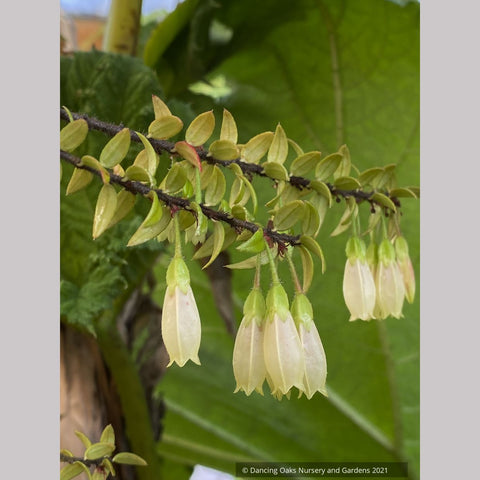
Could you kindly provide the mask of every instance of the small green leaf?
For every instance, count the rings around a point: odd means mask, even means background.
[[[99,172],[101,176],[102,180],[104,184],[108,184],[110,181],[110,175],[104,166],[102,166],[98,160],[92,156],[88,155],[84,155],[81,159],[80,165],[89,167]]]
[[[253,186],[250,182],[246,177],[242,176],[242,180],[250,194],[250,197],[252,200],[253,215],[255,216],[257,211],[258,205],[258,201],[257,197],[256,192]]]
[[[242,178],[236,177],[233,182],[231,188],[230,192],[229,201],[230,206],[232,206],[238,203],[238,201],[242,198],[245,188],[244,184],[241,179]]]
[[[187,175],[183,166],[179,163],[174,163],[170,169],[162,182],[160,188],[169,193],[176,193],[180,191],[184,186],[187,180]]]
[[[312,151],[299,156],[294,160],[291,165],[290,170],[291,175],[298,176],[303,176],[313,171],[321,159],[321,152],[317,151]]]
[[[355,200],[353,197],[349,197],[347,201],[347,206],[337,226],[334,231],[329,235],[333,237],[339,235],[344,232],[349,228],[351,223],[353,219],[355,219],[358,214],[358,206],[355,202]]]
[[[78,461],[71,464],[66,465],[65,467],[61,469],[60,474],[60,480],[69,480],[77,476],[86,471],[89,479],[91,479],[91,475],[90,472],[86,466]]]
[[[134,234],[130,239],[127,245],[129,247],[141,244],[159,235],[166,227],[170,221],[169,214],[165,220],[163,219],[164,215],[164,210],[160,204],[158,197],[155,193],[152,193],[152,205],[147,216]]]
[[[248,219],[248,213],[245,207],[244,207],[240,205],[233,205],[231,211],[232,216],[236,218],[244,221]]]
[[[361,184],[360,183],[356,178],[348,176],[341,176],[343,177],[338,177],[334,182],[335,187],[340,190],[355,190],[361,188]]]
[[[87,122],[83,119],[77,119],[72,122],[68,123],[60,132],[60,149],[69,152],[73,151],[77,147],[84,141],[88,133],[88,126]]]
[[[259,228],[248,240],[236,247],[238,251],[243,251],[253,253],[260,253],[265,249],[266,245],[263,234],[263,228]]]
[[[315,255],[320,258],[322,265],[322,273],[325,273],[326,265],[324,255],[322,250],[320,246],[315,239],[309,236],[303,235],[300,238],[300,243],[308,250]]]
[[[126,169],[125,174],[125,179],[151,184],[152,182],[152,178],[147,170],[140,166],[136,165],[131,165]]]
[[[79,191],[89,185],[93,178],[93,174],[88,171],[83,169],[75,168],[66,189],[66,195],[69,195]]]
[[[304,217],[302,223],[302,231],[304,235],[315,236],[320,226],[320,218],[319,213],[312,203],[305,201],[304,204]]]
[[[270,147],[272,143],[274,136],[273,132],[264,132],[255,136],[248,141],[244,146],[242,154],[245,161],[249,163],[258,164],[262,157],[266,154]]]
[[[121,220],[127,216],[133,208],[135,204],[136,200],[136,195],[133,194],[124,189],[123,189],[117,193],[117,203],[115,212],[113,217],[108,226],[109,229],[116,224]]]
[[[279,163],[273,162],[266,162],[262,164],[264,173],[269,177],[278,180],[288,181],[289,177],[288,173],[285,167]]]
[[[238,133],[236,123],[232,115],[228,110],[224,109],[223,112],[223,117],[220,135],[220,140],[225,140],[235,145],[238,140]],[[220,158],[215,155],[214,154],[215,158]]]
[[[157,96],[152,94],[152,100],[154,111],[155,119],[158,119],[172,115],[171,112],[165,103]]]
[[[214,236],[212,233],[195,253],[192,258],[196,260],[212,255],[214,248]],[[232,228],[223,226],[225,231],[224,240],[222,247],[222,251],[229,247],[234,242],[237,237],[236,231]]]
[[[332,203],[332,197],[331,192],[327,184],[319,180],[314,180],[310,182],[309,186],[315,191],[327,199],[328,203],[329,208],[330,207]]]
[[[198,146],[202,145],[209,139],[213,132],[215,125],[215,117],[212,110],[211,111],[205,112],[199,115],[193,120],[189,126],[186,131],[185,138],[186,142],[193,146]]]
[[[204,190],[208,185],[212,179],[214,174],[214,165],[204,162],[202,162],[202,169],[200,177],[201,189]]]
[[[144,466],[148,465],[146,461],[144,459],[137,455],[133,453],[127,452],[120,452],[113,457],[112,461],[116,463],[125,464],[131,465]]]
[[[406,187],[399,187],[401,188],[396,188],[392,189],[389,193],[390,197],[408,197],[417,199],[418,198],[416,194],[412,188]]]
[[[213,248],[211,257],[207,263],[201,268],[204,269],[211,265],[218,256],[222,250],[224,244],[225,236],[225,231],[223,226],[221,222],[214,222],[213,228],[214,228],[212,236],[213,236]]]
[[[115,214],[117,202],[117,195],[114,187],[110,184],[104,184],[101,189],[97,200],[94,216],[92,235],[94,239],[98,238],[109,226]]]
[[[408,186],[410,187],[405,187],[407,188],[415,194],[417,198],[420,198],[420,187],[416,186]]]
[[[201,172],[202,168],[201,161],[195,148],[190,144],[184,141],[175,143],[175,151],[179,153],[180,156],[186,160],[195,167],[197,167]]]
[[[359,175],[358,179],[362,186],[369,185],[376,189],[376,181],[379,177],[383,175],[384,171],[383,168],[378,167],[374,167],[364,171]]]
[[[158,163],[158,158],[156,153],[152,145],[145,136],[138,132],[135,132],[140,139],[145,148],[146,162],[146,169],[153,178],[155,175]],[[134,164],[138,164],[135,161]]]
[[[260,261],[261,265],[267,264],[269,260],[267,254],[266,250],[258,254],[257,254],[242,261],[232,264],[227,265],[224,267],[231,269],[249,269],[256,268],[258,255],[260,255]]]
[[[183,128],[183,121],[178,117],[173,115],[169,115],[156,119],[149,124],[148,132],[149,136],[155,139],[159,140],[163,140],[168,139],[178,134]]]
[[[130,135],[130,131],[128,128],[124,128],[111,139],[109,141],[102,150],[99,159],[100,164],[107,168],[111,168],[120,163],[126,156],[130,147],[131,140]]]
[[[302,289],[304,293],[307,293],[311,285],[313,279],[314,269],[314,264],[313,259],[309,251],[304,246],[300,245],[298,248],[301,256],[303,275]]]
[[[106,472],[113,476],[117,475],[116,474],[115,470],[112,463],[111,463],[109,459],[105,458],[106,459],[102,460],[101,465],[102,466],[105,468]]]
[[[228,140],[220,139],[212,142],[209,148],[209,154],[215,158],[219,160],[226,161],[237,159],[239,155],[237,146],[232,142]]]
[[[61,455],[63,455],[67,456],[72,457],[74,456],[72,452],[66,449],[61,449],[60,452]]]
[[[111,443],[103,442],[99,442],[93,444],[86,449],[84,456],[84,460],[93,460],[101,458],[105,456],[110,456],[115,449],[115,445]]]
[[[288,152],[288,141],[284,129],[278,124],[274,135],[273,140],[268,151],[267,160],[269,162],[273,162],[283,164],[287,158]]]
[[[318,180],[324,181],[331,177],[338,168],[343,159],[342,155],[338,153],[334,153],[329,155],[319,162],[316,168],[315,173],[315,178]]]
[[[303,221],[305,214],[305,206],[303,201],[299,200],[295,200],[284,205],[277,210],[275,214],[274,219],[275,228],[280,231],[287,230],[289,229],[299,221]]]
[[[388,208],[395,212],[396,211],[396,207],[392,200],[388,197],[385,195],[379,192],[375,192],[370,198],[370,200],[380,205]]]
[[[342,145],[338,152],[342,157],[342,159],[338,168],[334,174],[334,178],[336,179],[340,177],[344,177],[349,176],[351,169],[351,162],[350,153],[346,145]]]
[[[209,206],[213,206],[218,204],[222,200],[226,190],[226,181],[225,177],[223,173],[218,166],[215,166],[213,173],[212,178],[207,186],[205,190],[205,197],[204,201],[205,205]]]

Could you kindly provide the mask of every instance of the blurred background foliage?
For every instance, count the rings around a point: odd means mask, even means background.
[[[341,292],[347,234],[329,237],[344,210],[334,203],[317,238],[326,255],[327,269],[323,276],[318,265],[310,293],[316,323],[327,354],[329,398],[317,395],[310,400],[293,398],[279,402],[270,396],[232,394],[235,386],[231,363],[234,339],[227,327],[219,299],[232,296],[234,326],[241,320],[243,302],[252,286],[252,271],[235,270],[231,275],[212,267],[207,272],[185,252],[202,321],[201,367],[189,363],[182,368],[158,366],[147,388],[143,368],[158,357],[143,355],[151,327],[140,323],[120,345],[132,369],[121,369],[110,352],[118,337],[118,316],[136,290],[161,307],[165,286],[165,272],[169,248],[154,242],[127,249],[125,245],[146,214],[147,205],[138,198],[134,212],[95,242],[91,240],[91,225],[99,183],[95,181],[84,191],[65,197],[70,169],[63,165],[61,193],[61,323],[94,335],[118,388],[127,438],[134,452],[150,460],[152,473],[138,472],[139,478],[188,479],[193,465],[199,463],[233,473],[236,461],[408,461],[411,480],[419,476],[419,290],[414,304],[404,305],[404,319],[350,323]],[[382,0],[263,0],[185,0],[171,14],[144,17],[136,57],[98,51],[66,52],[61,56],[61,106],[144,132],[153,118],[151,94],[159,95],[186,124],[198,114],[213,108],[219,124],[224,106],[235,116],[240,143],[281,123],[287,134],[305,150],[320,150],[325,156],[347,143],[354,164],[359,170],[396,163],[399,185],[419,185],[419,3]],[[409,244],[419,286],[419,201],[404,198],[402,230]],[[76,154],[97,154],[108,139],[101,134],[92,132]],[[156,399],[129,403],[128,386],[136,383]],[[253,183],[263,203],[275,195],[270,182],[256,177]],[[246,255],[231,249],[229,263],[243,259]],[[153,446],[138,442],[143,435]],[[148,410],[149,420],[137,421]],[[269,287],[266,274],[262,286]]]

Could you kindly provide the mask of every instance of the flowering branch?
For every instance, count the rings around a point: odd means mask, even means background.
[[[231,160],[221,160],[214,157],[201,147],[197,147],[196,150],[199,158],[208,162],[208,163],[227,167],[233,163],[237,164],[245,175],[251,178],[254,175],[269,178],[273,181],[277,181],[266,173],[261,165],[243,161],[239,158]],[[113,137],[125,128],[122,124],[118,125],[96,119],[85,114],[70,112],[73,120],[82,119],[86,121],[89,129],[103,132],[109,136]],[[345,198],[354,197],[357,203],[368,201],[372,206],[375,204],[383,206],[371,198],[375,192],[368,192],[357,189],[340,189],[329,183],[326,184],[332,195],[339,202],[341,198]],[[156,153],[161,154],[165,152],[171,155],[179,155],[175,150],[175,144],[166,140],[148,138],[148,139]],[[291,175],[288,181],[291,185],[301,190],[305,188],[311,189],[311,180],[304,177]],[[390,198],[397,208],[401,206],[399,199],[385,191],[385,195]],[[136,132],[130,129],[130,140],[140,143],[141,139]],[[60,117],[67,121],[70,119],[66,109],[60,108]]]
[[[159,189],[152,188],[139,181],[127,180],[113,173],[110,172],[110,184],[117,184],[133,194],[138,194],[146,196],[151,192],[155,192],[159,200],[169,207],[188,211],[195,215],[195,211],[191,206],[191,202],[187,199],[170,195]],[[199,205],[204,215],[211,220],[221,221],[228,224],[238,231],[247,230],[254,233],[260,228],[257,224],[244,220],[239,219],[225,212],[213,209],[202,204]],[[270,228],[263,228],[264,236],[270,239],[281,247],[285,247],[288,244],[294,246],[300,244],[299,235],[295,236],[276,232]],[[67,152],[60,150],[60,158],[80,169],[86,170],[101,178],[101,172],[95,168],[82,164],[81,159]]]

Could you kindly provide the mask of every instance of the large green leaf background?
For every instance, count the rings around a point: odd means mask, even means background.
[[[198,267],[192,263],[194,285],[204,326],[201,352],[202,366],[171,367],[158,388],[167,405],[164,435],[158,450],[166,457],[192,464],[198,462],[233,472],[235,461],[247,459],[278,461],[391,460],[408,459],[411,478],[419,473],[419,304],[405,305],[403,319],[390,318],[383,322],[349,322],[342,296],[342,279],[347,233],[333,239],[329,236],[342,210],[335,204],[318,237],[327,257],[327,272],[322,276],[318,267],[310,293],[318,328],[325,346],[328,362],[328,399],[318,396],[309,401],[303,398],[277,401],[269,396],[233,394],[234,384],[231,366],[233,339],[228,336],[211,300],[211,294]],[[360,169],[396,163],[399,184],[416,186],[419,180],[419,6],[415,3],[402,7],[383,0],[341,1],[304,1],[296,2],[291,16],[275,14],[292,10],[291,2],[223,2],[213,16],[233,31],[232,41],[218,53],[223,55],[204,76],[211,86],[221,77],[230,93],[215,98],[176,92],[177,98],[189,101],[198,113],[213,107],[220,119],[221,107],[229,108],[237,121],[241,143],[261,131],[273,130],[279,121],[289,135],[306,150],[317,149],[328,155],[345,142],[350,150],[354,164]],[[416,200],[405,199],[402,206],[404,231],[419,278],[419,206]],[[241,317],[241,305],[251,287],[252,272],[235,271],[233,276],[238,322]],[[188,56],[188,45],[179,41],[166,50],[165,57]],[[254,184],[267,200],[271,194],[268,184],[257,179]],[[233,260],[245,258],[241,254],[232,252]]]
[[[61,102],[70,108],[145,132],[152,117],[151,94],[165,95],[171,109],[188,124],[193,114],[213,108],[220,122],[223,106],[232,111],[238,126],[240,143],[281,123],[288,135],[306,150],[319,149],[325,156],[347,143],[354,163],[360,169],[396,163],[399,185],[419,185],[419,5],[413,2],[403,6],[384,0],[218,1],[187,0],[167,18],[167,41],[158,27],[145,45],[144,59],[156,71],[161,87],[152,71],[138,59],[105,56],[96,51],[78,55],[73,59],[62,59]],[[216,308],[205,273],[196,262],[187,259],[202,320],[201,366],[170,367],[155,391],[167,405],[158,452],[164,460],[164,478],[188,479],[193,464],[200,463],[233,473],[236,461],[409,461],[409,478],[417,478],[419,471],[419,302],[404,305],[404,319],[351,323],[341,293],[347,234],[329,237],[342,213],[341,205],[333,204],[318,238],[327,259],[327,271],[322,275],[319,263],[309,295],[327,356],[329,397],[274,400],[265,388],[265,395],[233,393],[235,386],[231,363],[234,339],[229,335]],[[146,203],[139,201],[125,226],[116,226],[95,242],[91,241],[91,224],[98,183],[61,201],[62,312],[69,321],[91,329],[91,317],[108,308],[125,290],[125,282],[139,283],[161,250],[155,243],[126,249],[123,242],[146,214]],[[419,282],[419,201],[405,198],[402,203],[402,229],[407,239]],[[233,293],[237,323],[241,320],[242,306],[252,284],[252,271],[233,271]],[[166,257],[154,269],[158,282],[154,299],[162,305]],[[270,181],[256,178],[254,182],[261,203],[274,196]],[[93,133],[76,154],[97,151],[107,139]],[[231,250],[232,262],[246,257],[243,253]],[[219,24],[229,35],[218,41]],[[65,168],[62,195],[71,169]],[[262,281],[266,292],[269,278],[266,272]],[[200,82],[200,89],[188,89],[193,82]],[[96,292],[95,304],[91,302],[90,292]]]

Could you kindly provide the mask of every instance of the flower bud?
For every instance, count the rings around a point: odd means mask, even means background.
[[[302,345],[291,314],[289,310],[288,298],[286,292],[280,284],[274,284],[268,293],[266,301],[267,311],[264,338],[264,345],[265,365],[273,387],[272,393],[276,395],[277,393],[286,394],[294,386],[300,390],[304,390],[303,381],[305,366]]]
[[[378,250],[378,256],[379,260],[377,268],[375,282],[376,282],[378,315],[381,320],[391,315],[396,318],[402,317],[403,302],[405,297],[405,288],[401,272],[396,261],[395,250],[392,244],[389,240],[385,239],[381,243]]]
[[[395,241],[395,248],[397,256],[397,263],[401,272],[403,279],[405,290],[405,297],[409,303],[413,303],[415,294],[415,286],[416,288],[414,270],[412,264],[409,254],[408,245],[404,237],[398,237]]]
[[[263,322],[265,315],[265,301],[261,292],[258,288],[254,288],[250,293],[246,300],[243,311],[244,315],[240,324],[236,337],[233,353],[233,369],[237,385],[234,393],[243,390],[248,397],[254,389],[263,395],[263,384],[266,374],[263,346],[264,338],[264,327]]]
[[[350,312],[351,316],[349,320],[353,321],[359,318],[363,320],[369,320],[374,318],[373,312],[375,305],[375,299],[376,295],[374,278],[367,262],[366,257],[366,248],[364,243],[359,237],[351,237],[347,243],[346,254],[347,252],[347,259],[345,267],[343,283],[343,294],[346,305]]]
[[[299,335],[303,349],[305,365],[305,369],[303,381],[304,387],[303,391],[309,400],[317,390],[324,395],[328,396],[327,391],[325,386],[327,373],[327,368],[325,352],[317,329],[313,319],[313,311],[312,306],[305,294],[297,294],[293,300],[291,310]]]
[[[181,257],[174,257],[167,270],[167,285],[162,312],[162,335],[165,346],[170,357],[169,367],[175,362],[182,367],[188,360],[192,360],[195,364],[200,364],[198,353],[201,337],[201,330],[200,317],[192,290],[190,286],[190,278],[187,266]]]

